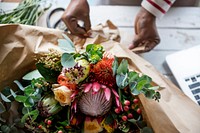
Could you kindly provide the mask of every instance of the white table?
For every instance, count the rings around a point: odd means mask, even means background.
[[[175,8],[175,7],[170,9],[170,10],[161,20],[157,20],[157,25],[159,34],[161,38],[161,42],[156,48],[151,51],[140,55],[156,67],[158,71],[165,75],[172,80],[175,84],[177,84],[174,78],[165,61],[165,56],[174,52],[194,46],[200,44],[200,7],[183,7]],[[132,42],[134,35],[134,29],[133,25],[135,17],[140,7],[130,6],[91,6],[90,11],[91,22],[93,26],[102,23],[106,22],[107,19],[111,20],[117,27],[118,25],[121,35],[121,44],[128,46]],[[58,7],[62,7],[66,8],[69,1],[61,0],[54,3],[52,8]],[[11,9],[17,6],[17,4],[5,3],[0,3],[0,8],[7,9]],[[48,10],[41,18],[38,23],[39,26],[46,26],[46,22],[45,20]],[[59,17],[61,15],[61,14],[57,16]]]

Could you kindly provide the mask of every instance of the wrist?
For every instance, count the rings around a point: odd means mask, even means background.
[[[140,15],[144,18],[146,18],[150,20],[155,20],[156,18],[153,14],[146,10],[145,8],[141,7],[140,11]]]

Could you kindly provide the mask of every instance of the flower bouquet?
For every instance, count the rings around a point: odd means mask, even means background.
[[[53,49],[49,49],[49,53],[45,53],[36,58],[36,70],[29,73],[24,76],[21,81],[13,81],[18,85],[19,89],[16,92],[9,88],[5,88],[1,93],[1,97],[4,102],[0,104],[1,109],[0,113],[4,113],[9,108],[8,103],[14,103],[18,105],[18,110],[16,110],[17,117],[13,125],[8,125],[2,117],[1,122],[1,128],[2,132],[37,132],[54,133],[77,132],[91,133],[106,132],[110,133],[115,132],[131,132],[129,133],[139,132],[150,133],[154,131],[149,127],[147,125],[143,117],[142,106],[138,97],[138,95],[142,93],[148,98],[158,100],[160,99],[160,93],[156,90],[160,87],[152,85],[152,79],[148,76],[130,69],[129,68],[127,60],[119,58],[108,52],[99,44],[88,44],[85,50],[77,51],[74,45],[66,35],[63,35],[65,39],[59,39],[58,44],[61,50],[59,51]]]

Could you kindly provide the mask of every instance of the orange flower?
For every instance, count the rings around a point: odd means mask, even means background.
[[[91,82],[95,82],[95,81],[105,85],[109,87],[113,88],[113,87],[115,83],[115,77],[113,77],[112,64],[114,60],[114,58],[110,58],[104,57],[103,59],[96,64],[92,66],[90,78]]]
[[[69,83],[69,82],[68,78],[64,76],[63,76],[61,73],[58,77],[57,81],[60,85],[65,86],[72,90],[75,90],[76,88],[76,84],[74,83]]]

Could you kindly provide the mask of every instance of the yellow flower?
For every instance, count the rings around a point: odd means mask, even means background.
[[[92,120],[89,119],[88,121],[86,117],[86,119],[84,123],[84,133],[98,133],[102,131],[103,131],[103,129],[100,125],[96,119]]]
[[[53,90],[55,97],[55,99],[59,102],[61,106],[70,105],[71,103],[71,99],[72,91],[68,88],[65,86],[61,86],[57,88],[54,88]]]

